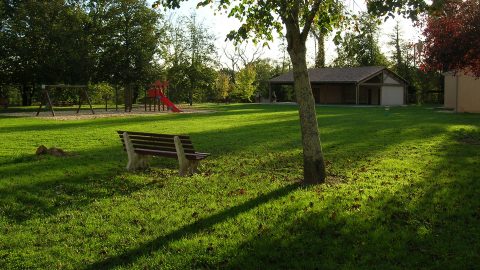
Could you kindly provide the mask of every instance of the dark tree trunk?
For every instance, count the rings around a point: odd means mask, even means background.
[[[305,42],[302,38],[298,29],[295,25],[287,25],[287,31],[288,51],[292,62],[294,79],[294,86],[297,102],[299,106],[300,123],[301,127],[303,149],[304,171],[304,184],[315,184],[324,182],[326,177],[326,169],[320,139],[316,114],[315,103],[310,83],[306,61],[306,49]]]
[[[21,86],[21,92],[22,102],[22,106],[31,106],[32,104],[32,97],[33,91],[30,87],[25,84]]]
[[[135,104],[136,104],[139,96],[139,87],[136,85],[134,85],[133,88],[133,98],[132,103]]]

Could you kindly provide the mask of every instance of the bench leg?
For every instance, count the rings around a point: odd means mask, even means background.
[[[188,164],[186,165],[180,165],[179,172],[179,176],[183,176],[181,177],[189,175],[189,171]]]
[[[128,163],[126,169],[130,171],[134,170],[139,169],[147,168],[149,165],[150,156],[139,155],[135,153],[133,154],[135,155],[129,155],[129,158]]]
[[[126,168],[126,169],[130,171],[135,170],[140,168],[144,168],[148,167],[150,157],[145,155],[140,155],[136,153],[135,153],[133,145],[126,131],[123,135],[123,136],[128,157],[128,162]]]
[[[197,160],[190,160],[189,163],[189,172],[190,174],[194,174],[198,172],[199,161]]]
[[[181,142],[179,137],[175,135],[174,139],[177,155],[179,163],[179,175],[183,177],[188,175],[191,174],[191,161],[186,158],[184,150]]]

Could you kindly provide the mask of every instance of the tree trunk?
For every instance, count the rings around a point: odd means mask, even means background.
[[[315,60],[315,67],[318,68],[324,68],[325,66],[325,38],[323,33],[322,33],[319,29],[317,34],[315,31],[312,31],[313,34],[316,40],[318,49],[317,48],[317,52]]]
[[[31,106],[32,102],[32,94],[33,92],[27,84],[23,84],[22,86],[21,84],[21,92],[22,102],[22,106]]]
[[[293,67],[294,82],[294,86],[297,102],[299,106],[300,123],[301,127],[303,149],[304,169],[304,184],[315,184],[324,182],[326,177],[326,172],[319,134],[315,107],[315,103],[310,83],[306,61],[306,47],[304,42],[303,45],[300,39],[291,36],[288,39],[289,45],[288,51],[290,55]]]

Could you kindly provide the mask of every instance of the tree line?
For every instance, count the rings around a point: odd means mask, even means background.
[[[221,51],[214,44],[215,36],[195,15],[177,18],[166,18],[159,9],[151,8],[145,0],[67,0],[35,1],[19,0],[0,2],[1,23],[0,28],[0,96],[8,96],[9,89],[15,89],[20,95],[22,105],[31,105],[34,98],[38,99],[40,84],[94,84],[99,93],[92,95],[97,103],[107,97],[112,99],[114,91],[122,93],[127,89],[132,92],[134,101],[141,97],[146,86],[157,79],[170,80],[169,97],[176,102],[201,102],[210,101],[223,102],[236,101],[251,102],[267,98],[269,92],[268,79],[289,70],[291,63],[285,56],[274,59],[262,59],[262,48],[258,45],[253,55],[247,56],[246,48],[238,45],[234,52],[228,53],[224,48],[223,57],[228,59],[227,64],[220,63]],[[406,41],[398,24],[392,31],[389,44],[392,52],[387,56],[381,52],[378,39],[379,19],[366,13],[348,17],[340,2],[331,2],[336,4],[325,7],[328,17],[318,19],[329,20],[328,24],[314,24],[311,32],[316,44],[315,67],[387,66],[411,83],[408,92],[418,98],[412,102],[420,102],[425,93],[442,91],[441,74],[434,70],[421,69],[420,61],[411,44]],[[325,39],[330,35],[335,35],[334,39],[338,56],[329,64],[325,63]],[[295,99],[293,87],[274,88],[279,100],[290,101]],[[74,99],[75,95],[65,92],[62,99]]]
[[[42,84],[73,84],[80,85],[89,84],[98,85],[91,89],[103,89],[97,96],[94,92],[93,98],[97,100],[113,96],[113,91],[131,91],[135,102],[143,93],[146,86],[156,80],[170,80],[170,85],[168,94],[172,100],[179,102],[218,101],[251,101],[258,86],[265,88],[264,81],[280,72],[271,61],[255,59],[237,71],[221,67],[217,50],[214,45],[214,34],[194,15],[177,18],[167,18],[157,9],[151,8],[145,0],[64,0],[38,1],[18,0],[16,1],[0,1],[1,22],[0,27],[0,95],[7,96],[12,89],[19,92],[22,106],[32,105],[32,101],[39,98],[39,91]],[[74,99],[76,95],[61,90],[62,99]],[[227,77],[229,83],[222,85],[222,81]],[[104,87],[106,83],[111,87]]]
[[[106,82],[125,87],[135,88],[146,80],[153,78],[158,65],[153,61],[157,51],[157,46],[161,28],[157,27],[161,18],[160,14],[146,5],[145,1],[106,1],[102,0],[88,1],[63,0],[37,1],[21,0],[17,1],[2,1],[0,5],[1,20],[0,39],[2,54],[0,65],[0,76],[2,84],[13,84],[21,86],[22,105],[31,105],[33,97],[37,94],[40,84],[83,84],[99,82]]]

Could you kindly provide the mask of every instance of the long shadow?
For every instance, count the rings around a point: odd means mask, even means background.
[[[279,227],[271,227],[259,236],[247,239],[234,250],[218,260],[220,264],[205,262],[206,268],[245,269],[337,269],[341,268],[356,269],[477,269],[480,258],[480,201],[477,197],[480,193],[480,183],[477,178],[480,173],[480,145],[470,145],[449,140],[452,134],[444,131],[448,135],[444,141],[438,141],[439,151],[425,156],[420,160],[422,168],[413,179],[392,190],[381,186],[393,184],[397,179],[387,180],[373,190],[358,189],[352,197],[351,207],[339,207],[334,200],[324,200],[322,210],[306,209],[301,219],[292,219],[301,209],[285,209],[283,214],[276,220],[270,220],[269,223],[283,225]],[[193,261],[186,261],[182,267],[188,267],[199,264]],[[398,170],[400,178],[409,177]],[[278,237],[282,235],[289,235],[286,239]],[[436,162],[430,163],[430,158]]]
[[[294,183],[268,193],[261,195],[256,198],[213,215],[207,218],[199,220],[153,240],[143,244],[129,251],[114,257],[107,258],[107,259],[87,266],[83,269],[89,269],[93,270],[100,269],[110,269],[121,266],[125,266],[135,262],[139,257],[146,256],[165,247],[172,242],[197,233],[201,231],[209,228],[217,224],[232,218],[240,214],[251,210],[261,205],[285,196],[300,186],[298,183]]]

